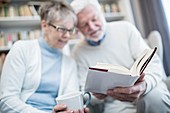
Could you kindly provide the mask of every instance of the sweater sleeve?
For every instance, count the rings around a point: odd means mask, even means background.
[[[78,70],[78,78],[80,89],[83,93],[84,91],[86,79],[87,75],[86,77],[87,74],[88,66],[86,62],[83,58],[83,57],[82,55],[81,57],[81,52],[80,52],[81,50],[79,52],[76,51],[76,48],[74,48],[74,53],[73,51],[72,55],[75,59],[77,64]],[[96,105],[94,104],[99,104],[103,102],[104,102],[104,100],[100,100],[96,98],[96,97],[91,94],[91,104]],[[76,53],[80,53],[78,54]],[[87,97],[86,98],[87,100]]]
[[[67,68],[68,70],[67,74],[68,72],[68,81],[66,82],[67,84],[66,85],[65,92],[75,91],[79,91],[79,85],[78,81],[77,68],[75,61],[73,59],[69,59],[72,60],[70,62],[70,64]],[[68,61],[67,64],[68,66]]]
[[[166,77],[163,67],[162,63],[160,59],[156,53],[147,67],[144,72],[145,74],[145,79],[147,86],[147,87],[144,94],[148,93],[151,90],[158,84],[163,81],[161,80]],[[137,59],[141,52],[145,50],[146,48],[148,49],[149,47],[144,40],[139,32],[133,25],[129,24],[128,23],[128,28],[129,32],[128,30],[129,35],[128,33],[129,39],[129,46],[132,53],[133,58],[136,59]]]
[[[59,90],[58,96],[65,94],[69,92],[75,91],[79,91],[79,87],[77,73],[77,67],[75,61],[68,56],[63,55],[62,67],[61,72],[61,80]]]
[[[13,47],[8,54],[5,61],[3,68],[0,84],[0,109],[2,113],[46,113],[28,105],[23,101],[21,99],[21,93],[23,89],[22,89],[23,87],[26,69],[25,63],[24,60],[24,55],[22,51],[22,48],[19,43],[16,42]]]

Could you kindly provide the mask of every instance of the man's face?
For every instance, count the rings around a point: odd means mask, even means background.
[[[90,5],[88,6],[86,6],[82,11],[77,14],[78,20],[78,27],[81,32],[82,32],[85,37],[90,39],[91,40],[98,41],[101,36],[101,35],[103,31],[102,26],[103,28],[103,24],[99,13],[95,8],[94,6]]]

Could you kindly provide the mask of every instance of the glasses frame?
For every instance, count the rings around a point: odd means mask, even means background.
[[[57,29],[55,30],[61,33],[66,34],[68,31],[70,35],[75,35],[77,33],[76,28],[68,29],[66,27],[58,25],[54,25],[50,23],[47,25],[49,25],[55,29]]]

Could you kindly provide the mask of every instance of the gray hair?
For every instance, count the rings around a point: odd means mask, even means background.
[[[85,7],[89,5],[93,5],[96,9],[97,12],[99,12],[99,14],[102,20],[103,24],[105,24],[106,23],[105,18],[101,9],[101,7],[98,1],[99,0],[73,0],[71,3],[71,5],[76,14],[77,14],[82,11]]]
[[[40,9],[39,10],[39,15],[40,13],[41,20],[45,20],[48,24],[49,23],[57,21],[64,19],[65,19],[70,16],[71,18],[72,16],[75,26],[77,23],[77,18],[75,13],[71,6],[64,0],[50,0],[41,5]]]
[[[77,14],[82,10],[88,5],[90,4],[94,6],[96,6],[94,7],[98,10],[101,10],[99,2],[96,0],[73,0],[71,3],[71,5],[76,14]]]

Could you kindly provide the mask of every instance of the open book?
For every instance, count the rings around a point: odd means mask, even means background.
[[[142,53],[136,60],[132,66],[130,70],[122,66],[114,65],[106,63],[98,63],[94,66],[89,67],[85,87],[85,91],[99,93],[106,94],[107,90],[110,89],[117,87],[126,87],[133,86],[145,69],[153,57],[157,49],[157,47],[153,48],[155,49],[147,49],[142,52]]]

